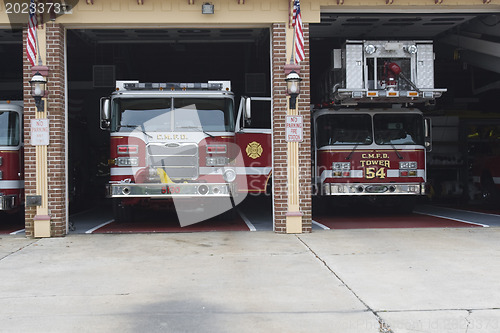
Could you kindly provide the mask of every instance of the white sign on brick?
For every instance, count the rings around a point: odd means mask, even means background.
[[[286,130],[286,141],[289,142],[302,142],[303,140],[303,116],[298,116],[292,115],[294,116],[287,115],[286,118],[286,122],[285,126]]]
[[[36,146],[49,145],[49,119],[31,119],[31,145]]]

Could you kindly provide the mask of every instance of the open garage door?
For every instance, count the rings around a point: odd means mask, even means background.
[[[0,29],[0,147],[0,234],[22,232],[24,228],[24,182],[22,128],[22,120],[23,116],[22,107],[23,92],[22,75],[22,30]]]
[[[326,75],[332,71],[336,55],[333,50],[340,49],[347,40],[418,40],[427,40],[433,42],[435,55],[434,66],[435,73],[434,82],[436,88],[448,89],[432,108],[424,109],[424,116],[432,119],[433,150],[427,154],[426,166],[428,189],[423,203],[462,205],[476,205],[486,197],[498,206],[500,184],[499,151],[500,134],[499,129],[500,113],[494,101],[500,90],[500,54],[500,13],[446,12],[431,11],[405,14],[393,12],[357,13],[325,11],[321,15],[321,24],[310,24],[311,66],[311,102],[319,106],[326,101],[322,83]]]
[[[214,29],[204,28],[168,29],[76,29],[67,31],[68,86],[69,170],[70,222],[78,232],[88,231],[100,223],[112,221],[110,201],[105,198],[105,186],[109,179],[109,132],[103,131],[99,128],[99,118],[100,98],[110,95],[115,89],[115,80],[136,80],[142,82],[189,82],[230,81],[237,105],[241,96],[270,96],[270,37],[268,28]],[[87,210],[98,206],[103,213],[99,218],[91,213],[89,221],[82,218]],[[155,227],[144,223],[148,232]],[[243,221],[244,228],[248,229]],[[178,224],[172,226],[177,228]]]
[[[0,100],[22,100],[23,96],[22,75],[22,30],[4,29],[0,29],[0,59],[2,59],[0,66]]]

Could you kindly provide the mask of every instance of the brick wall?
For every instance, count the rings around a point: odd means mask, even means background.
[[[285,140],[285,118],[287,111],[286,88],[284,66],[289,60],[286,55],[286,24],[272,24],[272,58],[273,110],[273,184],[275,233],[286,233],[286,216],[288,203],[287,158],[287,144]],[[302,79],[301,86],[301,92],[297,100],[298,114],[303,116],[304,126],[304,141],[299,144],[299,200],[300,210],[303,214],[302,232],[311,232],[311,142],[310,119],[310,79],[309,56],[309,25],[304,23],[305,60],[301,62],[300,75]]]
[[[47,97],[47,113],[50,124],[50,142],[47,149],[48,171],[48,208],[51,219],[51,236],[64,236],[66,232],[66,192],[65,167],[66,163],[65,156],[65,88],[64,55],[64,29],[59,23],[46,23],[47,49],[45,63],[49,68],[49,74],[47,78],[49,95]],[[26,30],[23,31],[23,60],[24,115],[25,157],[25,183],[26,195],[36,195],[36,172],[35,149],[30,143],[30,121],[35,118],[36,109],[33,98],[30,93],[30,86],[29,82],[32,76],[31,65],[26,57]],[[33,237],[34,233],[33,224],[33,218],[36,213],[36,207],[26,207],[25,219],[26,237]]]

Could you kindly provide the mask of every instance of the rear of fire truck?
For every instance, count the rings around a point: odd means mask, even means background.
[[[446,89],[434,89],[434,56],[432,43],[428,41],[347,41],[342,49],[334,50],[332,55],[333,66],[324,78],[325,95],[324,106],[315,110],[313,115],[314,147],[314,165],[313,174],[316,194],[320,198],[335,196],[364,199],[407,211],[412,209],[417,197],[426,194],[426,151],[431,150],[430,123],[415,106],[430,107]]]
[[[235,194],[247,183],[235,174],[241,159],[235,143],[234,121],[234,97],[228,81],[201,83],[142,83],[130,81],[118,82],[116,91],[109,97],[101,99],[101,127],[110,130],[110,179],[107,189],[107,197],[113,199],[115,220],[122,221],[131,219],[134,206],[149,209],[175,207],[181,226],[189,225],[231,210],[243,198]]]
[[[19,212],[24,202],[24,185],[23,156],[22,123],[23,108],[21,101],[8,101],[0,102],[0,209],[1,213],[7,213],[11,218],[13,213]]]

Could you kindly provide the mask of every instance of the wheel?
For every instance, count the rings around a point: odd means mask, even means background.
[[[398,212],[406,214],[411,213],[412,213],[415,207],[416,203],[416,196],[406,196],[399,198],[398,203],[398,204],[395,208]]]
[[[236,219],[239,215],[236,210],[236,208],[233,208],[219,215],[222,220],[225,221],[231,221]]]
[[[132,206],[123,204],[120,199],[113,199],[113,214],[115,222],[129,222],[133,221],[133,211]]]
[[[499,191],[496,186],[491,175],[488,173],[483,173],[480,180],[481,184],[482,198],[487,202],[496,202],[500,197]]]

